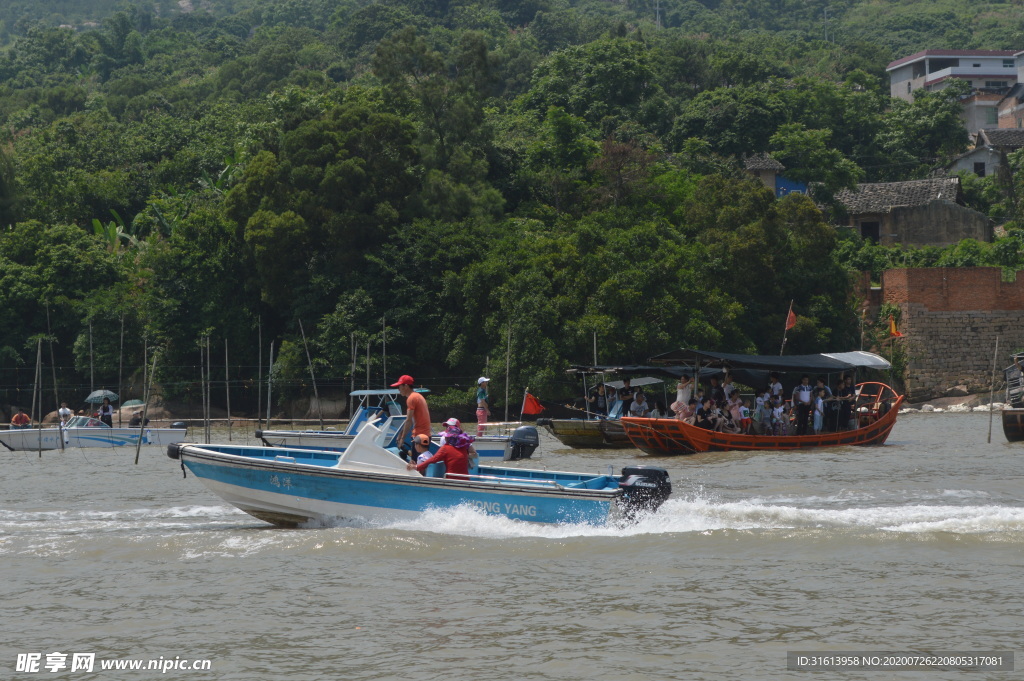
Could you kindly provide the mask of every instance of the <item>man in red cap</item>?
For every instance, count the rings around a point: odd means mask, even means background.
[[[403,375],[390,387],[395,387],[406,400],[406,413],[408,417],[400,435],[399,442],[404,442],[411,428],[412,435],[425,435],[429,438],[431,434],[430,417],[426,401],[422,394],[413,391],[414,379],[408,375]]]

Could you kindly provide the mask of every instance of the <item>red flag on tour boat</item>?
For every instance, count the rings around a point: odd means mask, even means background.
[[[896,324],[893,316],[891,314],[889,317],[890,325],[889,334],[890,338],[903,337],[903,334],[897,330]]]
[[[787,318],[786,323],[785,330],[788,330],[794,327],[796,323],[796,316],[794,312],[790,308]]]
[[[524,400],[522,410],[522,415],[534,415],[543,412],[544,408],[540,401],[528,392],[524,394]]]

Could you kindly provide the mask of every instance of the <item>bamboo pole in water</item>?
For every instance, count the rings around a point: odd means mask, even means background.
[[[322,409],[318,395],[318,391],[310,354],[301,319],[299,319],[300,332],[302,336],[312,383],[317,406],[319,421],[321,430],[324,430]]]
[[[144,431],[146,424],[148,412],[148,407],[151,395],[151,388],[159,351],[154,351],[154,357],[151,370],[149,373],[149,381],[144,387],[144,404],[142,418],[139,426],[140,427],[135,458],[135,464],[137,465],[139,461],[139,457]]]
[[[508,332],[508,337],[506,359],[506,370],[505,393],[505,412],[504,421],[508,422],[509,418],[508,413],[509,385],[510,375],[510,358],[511,348],[512,328],[511,323],[509,323]]]
[[[262,428],[262,316],[258,317],[258,379],[257,384],[258,388],[257,407],[257,428]]]
[[[274,342],[271,340],[270,347],[267,386],[268,386],[267,395],[267,407],[266,420],[267,428],[270,429],[271,415],[271,403],[272,381],[273,354],[274,348]]]
[[[206,437],[206,442],[209,443],[212,438],[212,432],[210,419],[212,406],[211,402],[212,394],[212,375],[211,352],[210,337],[208,334],[206,337],[207,385],[206,406],[206,421],[205,425]]]
[[[120,399],[120,403],[123,405],[124,401],[123,382],[123,357],[124,335],[124,314],[121,315],[120,334],[119,359],[118,392],[117,392]],[[122,410],[119,406],[118,413],[118,427],[122,427]]]
[[[351,392],[352,394],[355,389],[354,387],[355,379],[354,375],[356,370],[356,355],[357,349],[354,331],[351,334],[351,354],[350,389],[350,394],[348,398],[348,414],[350,421],[353,415],[352,398]]]
[[[90,393],[94,392],[95,388],[94,383],[94,364],[93,341],[92,320],[90,316],[88,325],[89,335],[89,350],[90,372]]]
[[[63,424],[60,419],[60,403],[55,361],[53,349],[53,338],[50,323],[49,309],[47,305],[46,311],[47,315],[47,332],[51,361],[51,367],[54,391],[55,407],[58,411],[58,434],[59,448],[64,451],[63,428]]]
[[[990,414],[987,443],[991,443],[993,414],[994,388],[996,369],[998,358],[999,337],[997,335],[995,346],[990,393],[989,414]]]
[[[41,363],[41,338],[39,338],[37,344],[37,361],[34,378],[32,404],[29,411],[30,415],[37,410],[37,392],[41,393],[40,386],[42,372]],[[38,444],[38,455],[41,459],[42,424],[41,407],[41,399],[37,418]]]
[[[229,373],[229,362],[228,341],[225,336],[225,392],[227,417],[228,435],[229,443],[232,439],[231,428],[230,390]]]

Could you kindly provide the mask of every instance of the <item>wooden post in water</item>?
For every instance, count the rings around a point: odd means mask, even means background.
[[[226,403],[227,419],[228,435],[229,443],[232,439],[231,432],[230,388],[229,377],[229,364],[228,341],[225,336],[225,385]]]
[[[300,332],[302,336],[312,383],[317,406],[319,421],[321,430],[324,430],[324,425],[321,405],[319,399],[317,386],[314,371],[312,366],[310,353],[308,347],[301,319],[299,319]]]
[[[201,338],[199,343],[200,355],[200,360],[199,364],[200,372],[200,387],[201,409],[201,416],[203,423],[203,436],[205,439],[205,420],[206,416],[205,401],[206,394],[205,385],[205,377],[204,373],[205,369],[204,356],[203,358],[204,349],[204,345]]]
[[[990,396],[989,411],[990,415],[987,442],[991,444],[993,413],[994,391],[994,386],[998,356],[999,338],[997,335],[995,346],[990,392]]]
[[[154,351],[154,357],[151,371],[149,373],[149,381],[144,387],[144,405],[142,417],[139,427],[139,433],[135,458],[135,464],[137,465],[139,461],[139,456],[148,414],[148,407],[151,395],[151,387],[157,361],[159,351]]]

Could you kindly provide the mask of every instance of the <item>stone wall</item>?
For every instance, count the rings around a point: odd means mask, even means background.
[[[946,246],[958,243],[965,238],[969,238],[987,242],[992,240],[992,231],[988,218],[983,214],[950,201],[933,201],[925,206],[919,206],[894,208],[882,224],[881,243]]]
[[[944,395],[952,387],[962,385],[970,392],[982,392],[990,389],[996,337],[999,341],[997,383],[1001,377],[1001,369],[1010,363],[1009,355],[1024,348],[1024,276],[1013,282],[1003,282],[1000,268],[921,268],[888,270],[882,276],[882,301],[900,306],[902,317],[899,330],[905,336],[891,342],[904,344],[908,357],[906,384],[909,401],[925,400]]]

